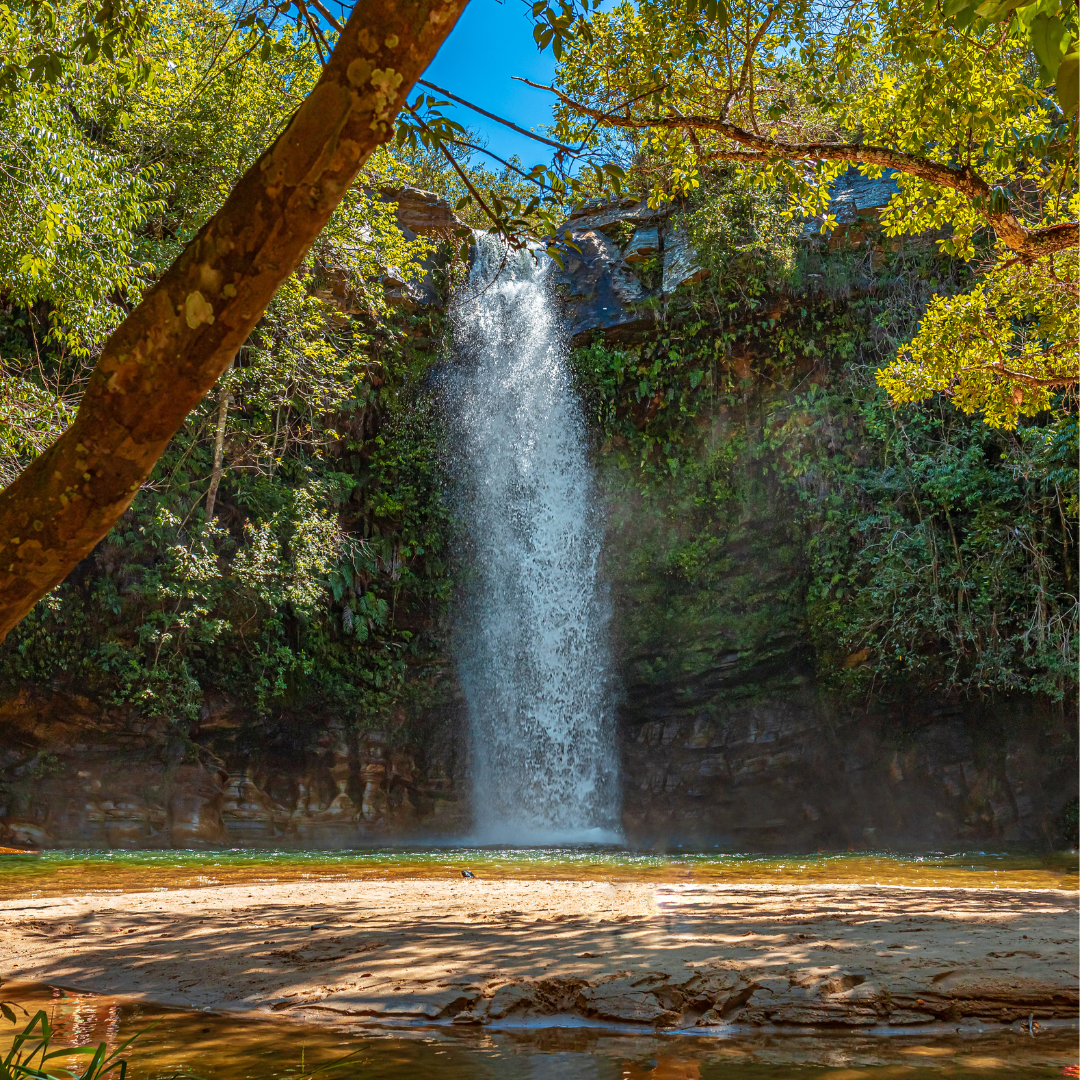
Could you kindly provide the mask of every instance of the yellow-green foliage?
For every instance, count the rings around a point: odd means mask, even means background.
[[[1008,427],[1058,403],[1062,386],[1076,386],[1076,333],[1065,312],[1077,303],[1075,251],[1034,266],[1012,263],[989,229],[987,211],[1010,212],[1029,230],[1077,221],[1076,150],[1072,128],[1061,107],[1076,98],[1062,83],[1075,75],[1076,6],[1045,0],[1023,6],[951,2],[931,6],[920,0],[864,0],[829,11],[803,1],[777,6],[766,0],[730,0],[719,19],[702,19],[700,7],[677,0],[644,0],[593,13],[559,63],[557,84],[571,99],[620,119],[602,123],[563,100],[556,109],[558,135],[565,141],[579,140],[625,163],[655,201],[692,196],[711,185],[721,164],[730,159],[767,192],[785,192],[788,214],[821,216],[825,233],[838,224],[829,207],[830,182],[853,165],[809,150],[753,152],[715,126],[678,127],[679,116],[728,122],[762,138],[786,144],[853,143],[903,154],[913,171],[895,173],[896,190],[880,214],[885,237],[929,235],[943,253],[992,268],[968,296],[933,300],[918,338],[881,375],[896,403],[920,400],[935,392],[948,393],[963,410],[982,412],[990,424]],[[917,171],[925,165],[969,171],[989,188],[963,192]],[[882,168],[861,164],[864,175],[881,176]],[[1062,72],[1056,96],[1047,87]]]
[[[900,350],[897,359],[877,373],[878,382],[898,405],[927,399],[936,392],[946,394],[965,413],[983,413],[989,425],[1012,430],[1022,416],[1032,417],[1053,408],[1062,388],[1071,384],[1074,393],[1080,370],[1077,348],[1077,252],[1070,251],[1031,266],[1015,263],[993,270],[968,293],[933,298],[911,343]]]

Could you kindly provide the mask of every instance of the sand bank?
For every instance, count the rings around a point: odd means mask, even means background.
[[[664,1028],[753,1024],[889,1027],[953,1022],[1004,1024],[1078,1016],[1077,893],[1051,890],[921,889],[855,886],[736,886],[554,881],[491,881],[458,879],[264,884],[155,892],[12,900],[0,903],[0,975],[184,1006],[339,1021],[349,1016],[396,1023],[409,1019],[474,1024],[563,1016]]]

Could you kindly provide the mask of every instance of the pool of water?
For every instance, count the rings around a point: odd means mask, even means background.
[[[742,1034],[725,1037],[635,1034],[600,1028],[438,1029],[418,1027],[398,1031],[313,1027],[294,1022],[162,1009],[128,1000],[46,987],[6,985],[2,995],[32,1012],[43,1008],[55,1028],[54,1047],[117,1044],[141,1031],[128,1055],[130,1080],[173,1080],[194,1076],[209,1080],[300,1080],[323,1066],[344,1061],[340,1068],[314,1075],[361,1080],[715,1080],[778,1080],[795,1077],[811,1080],[886,1080],[890,1078],[955,1077],[1030,1078],[1076,1076],[1076,1025],[1040,1033],[1037,1038],[995,1025],[993,1031],[946,1031],[872,1035],[840,1030],[815,1034]],[[86,1058],[63,1055],[53,1060],[53,1070],[85,1068]],[[0,1019],[0,1052],[7,1052],[15,1027]]]
[[[0,900],[97,892],[124,892],[308,880],[354,880],[398,878],[459,877],[463,869],[485,878],[681,882],[693,881],[741,885],[780,883],[833,884],[932,887],[1077,889],[1079,863],[1075,854],[1061,853],[1048,855],[978,851],[899,854],[888,852],[830,853],[785,856],[697,851],[637,852],[609,847],[582,846],[551,848],[406,847],[327,851],[233,849],[209,851],[47,851],[38,856],[0,855]]]

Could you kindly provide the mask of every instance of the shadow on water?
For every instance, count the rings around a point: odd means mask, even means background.
[[[30,1010],[45,1008],[56,1028],[56,1045],[114,1044],[154,1024],[133,1046],[129,1076],[134,1080],[164,1080],[193,1075],[209,1080],[288,1080],[354,1053],[358,1057],[341,1069],[323,1075],[370,1080],[669,1080],[775,1080],[795,1076],[813,1080],[890,1080],[894,1078],[1056,1077],[1076,1075],[1076,1025],[1031,1038],[1013,1031],[876,1035],[841,1030],[804,1034],[792,1032],[715,1037],[630,1034],[612,1028],[568,1027],[468,1030],[414,1026],[397,1030],[345,1025],[333,1030],[284,1020],[265,1020],[190,1011],[165,1010],[119,998],[26,985],[8,991]],[[82,1058],[58,1058],[53,1069],[77,1068]],[[9,1047],[13,1029],[8,1024],[0,1035],[0,1051]]]
[[[36,857],[0,856],[0,900],[71,895],[90,892],[126,892],[299,881],[331,881],[458,877],[464,868],[490,879],[688,882],[740,885],[769,884],[837,884],[927,887],[1076,889],[1078,864],[1076,854],[1047,855],[986,851],[912,854],[873,852],[782,856],[709,852],[643,853],[607,847],[497,848],[420,846],[330,851],[235,849],[211,851],[98,851],[47,851]]]

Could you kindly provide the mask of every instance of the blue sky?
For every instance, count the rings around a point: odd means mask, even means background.
[[[550,50],[539,54],[533,39],[530,7],[520,0],[470,0],[455,28],[424,75],[430,81],[524,127],[542,132],[551,121],[551,96],[512,80],[512,75],[523,76],[537,82],[550,83],[554,75],[555,62]],[[492,151],[505,159],[517,153],[526,166],[547,160],[551,150],[460,106],[446,113],[481,134]],[[498,164],[486,159],[492,168],[499,169]]]

